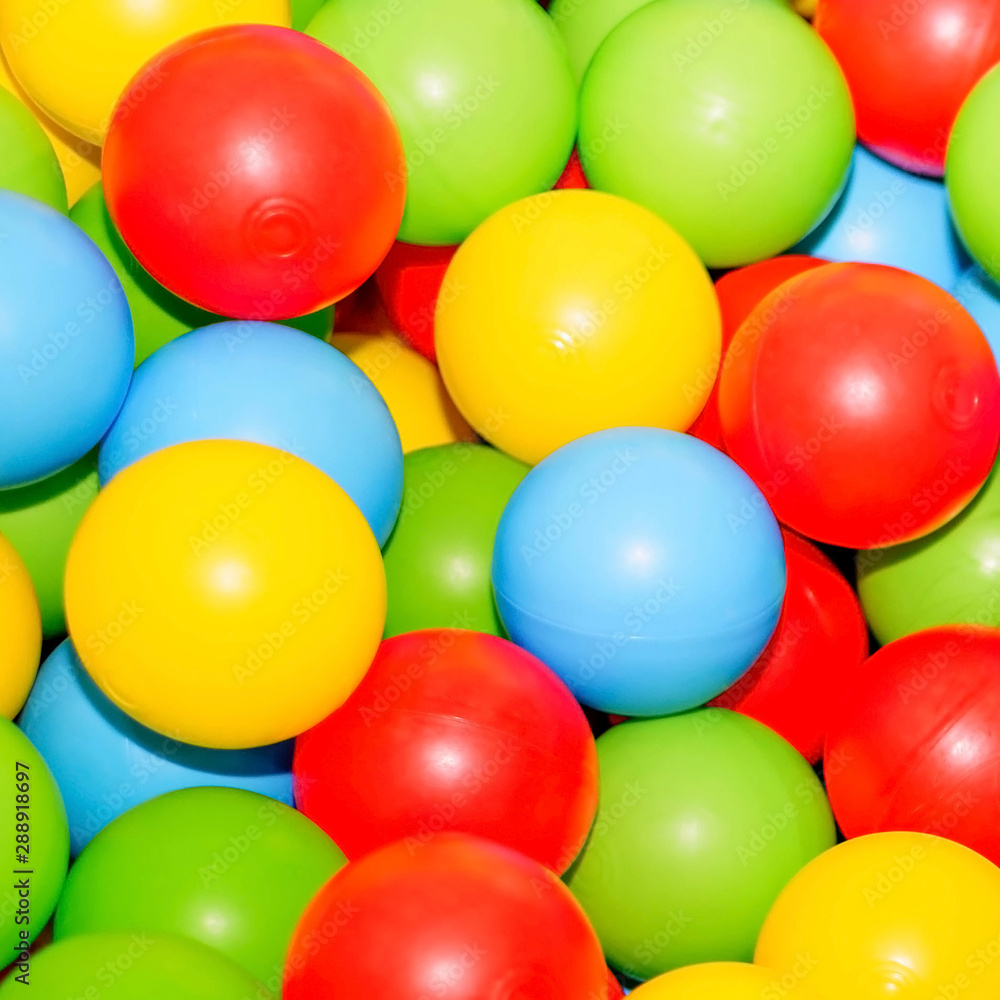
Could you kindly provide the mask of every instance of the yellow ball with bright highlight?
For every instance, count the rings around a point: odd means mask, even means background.
[[[693,250],[672,228],[648,210],[616,196],[589,190],[558,190],[514,202],[487,219],[462,244],[448,268],[444,284],[453,293],[439,297],[435,321],[436,350],[445,385],[464,417],[481,436],[514,457],[533,465],[565,443],[589,433],[618,426],[639,425],[686,431],[707,400],[718,361],[721,340],[719,309],[712,282]]]
[[[796,874],[777,898],[762,927],[754,960],[781,975],[799,973],[803,982],[827,1000],[994,1000],[1000,996],[1000,868],[970,849],[932,834],[893,832],[857,837],[824,852]]]
[[[397,426],[404,453],[428,447],[461,441],[471,442],[476,440],[476,434],[460,414],[448,394],[437,368],[416,351],[404,344],[391,331],[375,334],[335,333],[331,339],[331,344],[352,360],[369,378],[382,396]]]
[[[62,0],[4,0],[0,5],[0,44],[15,78],[47,115],[70,132],[95,145],[102,145],[116,101],[132,78],[162,49],[192,33],[228,24],[258,23],[288,27],[291,19],[289,0]],[[153,89],[159,81],[155,65],[147,68],[148,86]]]
[[[826,1000],[802,984],[801,978],[789,973],[782,975],[761,966],[734,962],[715,962],[687,966],[653,978],[632,991],[631,996],[637,1000]]]
[[[363,515],[336,483],[310,463],[269,446],[230,440],[206,440],[181,444],[153,453],[122,471],[100,492],[83,519],[70,550],[64,582],[69,633],[83,664],[104,693],[139,722],[173,739],[215,748],[243,748],[273,743],[296,735],[316,724],[347,699],[369,666],[382,636],[387,592],[379,547]]]
[[[40,608],[29,572],[13,545],[0,533],[0,715],[12,720],[24,705],[39,666],[42,640]]]

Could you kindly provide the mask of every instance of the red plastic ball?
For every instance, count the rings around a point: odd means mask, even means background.
[[[964,307],[938,286],[909,272],[876,264],[828,264],[791,279],[761,301],[730,344],[720,383],[719,409],[727,450],[758,484],[779,520],[807,537],[851,548],[869,548],[919,537],[947,522],[969,502],[990,471],[1000,438],[1000,380],[989,344]]]
[[[832,49],[847,78],[855,106],[859,138],[878,155],[907,170],[942,177],[948,138],[962,103],[980,77],[1000,59],[1000,0],[820,0],[814,21],[817,31]]]
[[[239,24],[189,36],[157,55],[154,67],[138,75],[117,104],[103,152],[104,191],[111,217],[137,259],[162,285],[200,307],[230,317],[265,320],[300,316],[340,300],[372,274],[392,244],[402,216],[405,187],[397,181],[405,170],[401,141],[389,109],[373,85],[351,64],[318,41],[288,28]]]
[[[734,710],[764,723],[785,738],[813,765],[820,760],[835,693],[851,683],[868,656],[868,632],[858,598],[845,578],[822,552],[793,532],[783,528],[787,581],[782,611],[773,637],[750,671],[710,704]]]
[[[402,634],[384,641],[362,683],[342,707],[297,739],[293,767],[297,807],[323,828],[351,859],[399,838],[419,847],[441,830],[455,830],[490,838],[523,852],[559,874],[566,870],[582,848],[596,812],[598,769],[595,743],[583,711],[562,682],[541,661],[514,644],[496,636],[458,629],[435,629]]]
[[[786,280],[827,262],[805,255],[788,255],[773,258],[727,272],[715,282],[715,290],[719,301],[722,323],[722,336],[720,368],[725,359],[728,346],[738,329],[762,299]],[[725,448],[718,410],[718,378],[716,377],[708,399],[702,412],[687,432],[724,452]]]
[[[1000,677],[1000,630],[963,624],[926,630],[889,643],[871,657],[830,722],[824,758],[824,773],[831,804],[839,825],[848,838],[879,831],[901,830],[929,832],[958,841],[1000,864]]]
[[[581,908],[564,884],[538,863],[503,846],[463,834],[441,834],[416,850],[403,843],[389,845],[343,868],[318,893],[304,913],[293,936],[286,963],[284,1000],[327,1000],[335,997],[389,1000],[442,996],[452,1000],[588,1000],[608,996],[607,970],[597,938]]]
[[[582,164],[580,160],[578,150],[574,147],[564,170],[553,186],[553,190],[572,189],[588,189],[590,186],[583,171]]]

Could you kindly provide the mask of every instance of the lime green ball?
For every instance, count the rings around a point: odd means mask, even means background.
[[[26,948],[42,931],[55,909],[65,880],[69,858],[69,837],[67,817],[58,788],[44,760],[29,740],[13,722],[0,716],[0,800],[4,804],[0,814],[0,846],[5,868],[5,885],[0,894],[0,968],[15,960],[23,962]]]
[[[0,986],[0,1000],[15,1000],[28,996],[42,1000],[98,1000],[105,996],[119,1000],[264,1000],[272,995],[248,973],[218,952],[189,940],[139,931],[131,933],[87,934],[61,941],[43,949],[31,957],[27,991],[11,974]]]
[[[464,628],[500,636],[505,635],[494,603],[491,578],[493,544],[501,514],[515,488],[529,471],[526,465],[490,447],[460,442],[417,450],[404,456],[404,490],[400,516],[383,551],[388,594],[385,637],[425,628]]]
[[[855,136],[852,103],[844,77],[829,49],[807,23],[783,4],[759,2],[740,4],[718,0],[658,0],[637,10],[612,31],[594,57],[582,85],[579,149],[584,172],[593,187],[625,197],[651,209],[681,233],[709,267],[734,267],[779,254],[807,234],[828,212],[842,188],[851,160]]]
[[[885,644],[912,633],[935,626],[964,623],[1000,627],[1000,472],[996,464],[977,496],[959,515],[935,532],[911,542],[857,553],[856,559],[859,597],[868,623],[880,643]]]
[[[642,980],[687,964],[714,961],[751,961],[761,924],[780,890],[805,864],[835,843],[835,828],[827,798],[812,768],[792,746],[766,726],[737,713],[712,708],[666,717],[630,721],[610,729],[597,740],[601,779],[599,809],[590,840],[569,878],[569,885],[595,927],[611,965]]]
[[[323,5],[324,0],[291,0],[291,27],[295,30],[304,32],[312,19]]]
[[[347,58],[371,79],[388,103],[401,133],[407,168],[389,181],[406,185],[406,204],[398,239],[417,244],[459,244],[483,219],[515,200],[550,189],[567,163],[576,133],[576,87],[563,42],[547,13],[533,0],[389,0],[375,7],[367,0],[335,0],[324,5],[308,27],[307,32]]]
[[[0,86],[0,188],[16,191],[42,202],[63,213],[68,211],[67,193],[63,174],[54,149],[48,137],[30,110],[14,94]]]
[[[107,825],[84,850],[72,868],[56,914],[54,937],[58,940],[85,933],[142,931],[192,938],[223,953],[273,990],[279,989],[285,954],[299,917],[315,893],[347,860],[325,832],[296,810],[266,796],[235,788],[201,787],[170,792],[135,806]]]
[[[985,73],[964,101],[955,123],[947,146],[945,181],[953,220],[962,239],[974,259],[993,278],[1000,281],[1000,130],[996,127],[1000,117],[1000,65]]]
[[[96,450],[63,471],[29,486],[0,491],[0,533],[8,538],[24,561],[33,582],[39,602],[44,636],[52,637],[66,632],[63,596],[64,571],[71,542],[81,519],[99,490]]]

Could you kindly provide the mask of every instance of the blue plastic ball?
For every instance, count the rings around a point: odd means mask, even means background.
[[[780,529],[762,493],[735,463],[716,449],[688,435],[651,428],[621,428],[590,434],[558,449],[535,467],[517,487],[502,516],[495,543],[492,572],[498,611],[511,639],[547,663],[584,704],[606,711],[634,717],[673,713],[701,705],[729,687],[751,666],[775,629],[784,596],[785,564]]]
[[[64,215],[35,200],[7,190],[0,190],[0,488],[22,486],[53,474],[77,461],[96,445],[113,420],[128,390],[134,362],[134,340],[131,316],[121,284],[110,264],[89,237]]]
[[[187,333],[164,345],[138,367],[126,400],[99,451],[99,475],[102,484],[145,455],[178,443],[211,438],[239,439],[274,446],[307,460],[333,478],[360,508],[381,545],[388,538],[400,507],[403,481],[402,447],[393,418],[375,386],[353,362],[330,345],[304,333],[278,324],[234,321],[215,324]]]
[[[950,291],[971,315],[980,328],[990,345],[995,360],[1000,367],[1000,286],[976,265],[972,265],[962,276]]]
[[[46,760],[61,792],[69,820],[72,854],[77,855],[100,829],[129,808],[161,794],[178,789],[207,785],[243,788],[292,804],[292,741],[249,750],[220,750],[190,746],[146,729],[119,709],[94,685],[67,638],[43,663],[19,721],[20,727]]]
[[[942,181],[918,176],[899,169],[858,146],[855,151],[852,168],[845,190],[824,223],[788,252],[809,255],[836,262],[858,262],[888,265],[911,271],[947,289],[951,288],[970,261],[951,223],[946,193]]]

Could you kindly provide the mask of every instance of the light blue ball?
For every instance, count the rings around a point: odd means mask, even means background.
[[[972,265],[962,276],[951,290],[953,295],[966,309],[981,329],[989,344],[996,362],[1000,367],[1000,287],[976,265]]]
[[[99,451],[99,474],[102,486],[120,471],[150,453],[178,443],[213,438],[245,440],[280,448],[312,463],[340,485],[363,513],[381,545],[388,538],[400,507],[403,481],[402,449],[396,426],[382,397],[367,376],[343,354],[321,340],[285,326],[263,322],[235,321],[215,324],[185,334],[164,345],[138,367],[126,400]]]
[[[134,340],[131,316],[122,287],[112,267],[92,240],[64,215],[35,200],[8,190],[0,190],[0,489],[25,485],[53,474],[72,464],[94,447],[111,424],[128,390],[134,362]]]
[[[855,150],[852,169],[844,192],[825,221],[788,253],[810,255],[836,262],[858,262],[888,265],[914,272],[946,289],[950,289],[970,262],[952,226],[943,181],[914,175],[893,166],[859,146]]]
[[[145,728],[115,706],[90,679],[68,639],[59,645],[43,663],[18,723],[46,761],[60,789],[69,820],[72,854],[77,855],[101,828],[128,809],[155,796],[178,789],[208,785],[241,788],[292,804],[292,741],[249,750],[206,749],[179,742]]]
[[[503,513],[495,541],[492,574],[498,611],[511,639],[547,663],[583,703],[605,711],[631,716],[670,714],[701,705],[728,688],[753,664],[777,625],[785,589],[785,562],[780,530],[766,500],[747,475],[727,456],[689,435],[652,428],[620,428],[591,434],[559,448],[534,468],[518,486]]]

